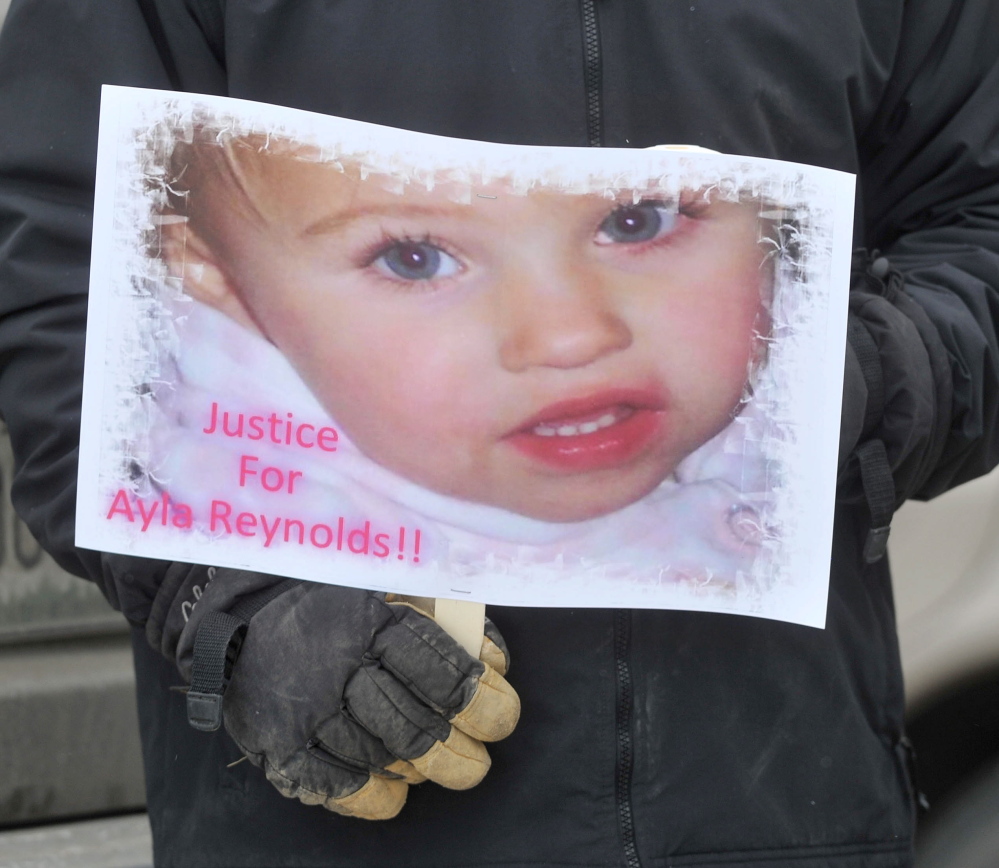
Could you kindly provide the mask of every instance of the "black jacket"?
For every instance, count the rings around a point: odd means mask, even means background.
[[[640,147],[679,141],[730,152],[804,162],[859,173],[856,245],[883,250],[905,285],[858,276],[853,318],[873,341],[881,369],[865,380],[849,355],[847,428],[856,437],[885,441],[898,497],[933,494],[990,469],[997,460],[999,272],[999,6],[989,0],[714,0],[503,0],[491,4],[414,0],[14,0],[0,43],[0,408],[9,426],[17,460],[15,504],[32,529],[65,567],[96,580],[136,624],[147,620],[156,588],[152,574],[105,582],[98,555],[73,548],[73,511],[99,83],[109,83],[227,94],[444,135],[533,144]],[[903,698],[887,563],[861,556],[872,520],[865,500],[848,477],[836,519],[827,630],[740,617],[676,612],[498,609],[491,613],[508,641],[524,712],[517,732],[492,750],[495,765],[483,784],[465,793],[417,787],[399,819],[378,825],[346,819],[284,800],[247,764],[225,769],[237,756],[226,740],[188,730],[182,698],[165,690],[177,677],[147,648],[136,646],[156,864],[259,866],[754,866],[894,868],[910,864],[913,806],[903,736]]]

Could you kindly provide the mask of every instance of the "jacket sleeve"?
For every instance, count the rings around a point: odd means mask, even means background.
[[[75,497],[95,162],[101,84],[105,83],[224,94],[225,81],[217,39],[208,38],[219,23],[194,2],[139,0],[13,0],[0,37],[0,413],[8,425],[15,457],[13,504],[37,538],[65,569],[98,582],[114,604],[138,621],[156,592],[140,581],[122,600],[112,581],[105,581],[99,553],[76,549],[74,542]]]
[[[851,326],[862,324],[881,352],[881,417],[877,435],[885,442],[899,500],[909,496],[927,498],[992,469],[999,461],[999,339],[999,39],[999,4],[987,0],[918,0],[906,4],[892,75],[876,118],[860,139],[862,166],[860,179],[868,248],[879,248],[892,272],[881,280],[866,273],[851,300]]]

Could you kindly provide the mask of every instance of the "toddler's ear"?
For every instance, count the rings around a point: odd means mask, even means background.
[[[185,218],[165,216],[161,224],[161,256],[167,267],[170,277],[181,280],[184,292],[193,298],[225,314],[251,331],[261,334],[234,285],[209,244],[193,229]]]

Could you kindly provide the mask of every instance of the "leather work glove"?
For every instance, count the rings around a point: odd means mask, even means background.
[[[218,729],[219,720],[243,752],[284,795],[346,815],[370,819],[389,819],[401,811],[410,785],[428,779],[451,789],[467,789],[481,782],[491,763],[484,744],[510,735],[519,718],[519,697],[504,678],[508,656],[500,633],[488,622],[479,660],[470,656],[423,611],[373,592],[228,569],[171,564],[166,567],[147,627],[147,636],[162,652],[174,649],[179,668],[192,687],[188,695],[188,718],[197,729]],[[120,585],[140,559],[107,555]]]

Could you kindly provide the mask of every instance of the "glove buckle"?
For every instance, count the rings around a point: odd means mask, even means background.
[[[191,688],[187,694],[187,714],[190,725],[196,730],[210,732],[218,730],[223,724],[222,706],[225,693],[252,617],[269,602],[298,584],[297,580],[285,579],[270,587],[237,602],[230,612],[213,611],[206,615],[198,626],[193,651],[191,675]]]
[[[222,695],[217,693],[205,693],[191,690],[187,694],[187,715],[189,724],[196,730],[207,732],[214,732],[221,728],[222,722]]]

